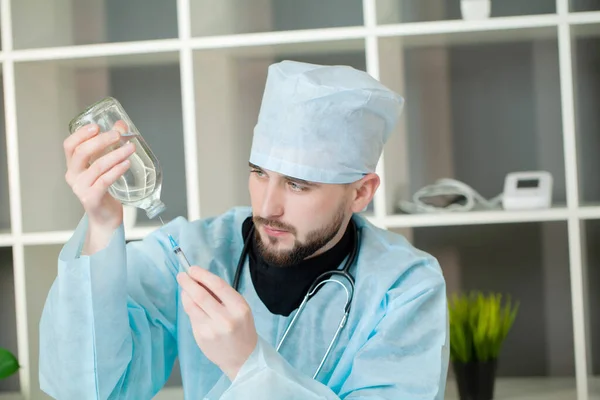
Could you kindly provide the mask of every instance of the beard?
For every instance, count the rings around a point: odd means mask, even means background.
[[[330,223],[323,227],[312,231],[308,234],[306,239],[303,243],[297,239],[295,240],[292,248],[288,250],[277,250],[273,248],[279,241],[280,239],[268,236],[267,238],[269,245],[264,243],[257,228],[254,231],[257,255],[270,265],[278,267],[287,267],[295,265],[313,254],[330,242],[338,233],[344,221],[345,215],[345,210],[343,204],[337,211]],[[292,227],[277,221],[273,221],[260,217],[254,216],[253,220],[256,225],[262,224],[275,229],[284,230],[295,236],[297,231]]]

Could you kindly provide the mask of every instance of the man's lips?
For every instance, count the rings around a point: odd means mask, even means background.
[[[263,225],[263,228],[268,235],[273,236],[282,236],[288,233],[288,231],[282,230],[277,229],[269,227],[265,225]]]

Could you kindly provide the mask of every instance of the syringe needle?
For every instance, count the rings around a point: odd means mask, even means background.
[[[178,244],[173,237],[169,234],[168,233],[168,237],[173,250],[175,254],[185,271],[186,272],[188,272],[191,266],[189,262],[181,249]]]
[[[163,221],[161,216],[158,216],[159,220],[161,221],[162,225],[164,225],[164,221]]]

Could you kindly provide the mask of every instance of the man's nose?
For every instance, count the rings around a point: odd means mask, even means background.
[[[271,218],[280,217],[283,213],[283,196],[282,189],[278,183],[271,179],[265,188],[265,190],[261,211],[262,217],[267,218]]]

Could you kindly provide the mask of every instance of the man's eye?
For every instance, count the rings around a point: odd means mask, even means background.
[[[290,187],[295,191],[303,191],[307,188],[294,182],[289,182]]]
[[[251,169],[251,173],[255,173],[256,174],[260,177],[264,175],[264,172],[260,170],[253,169],[252,171]]]

